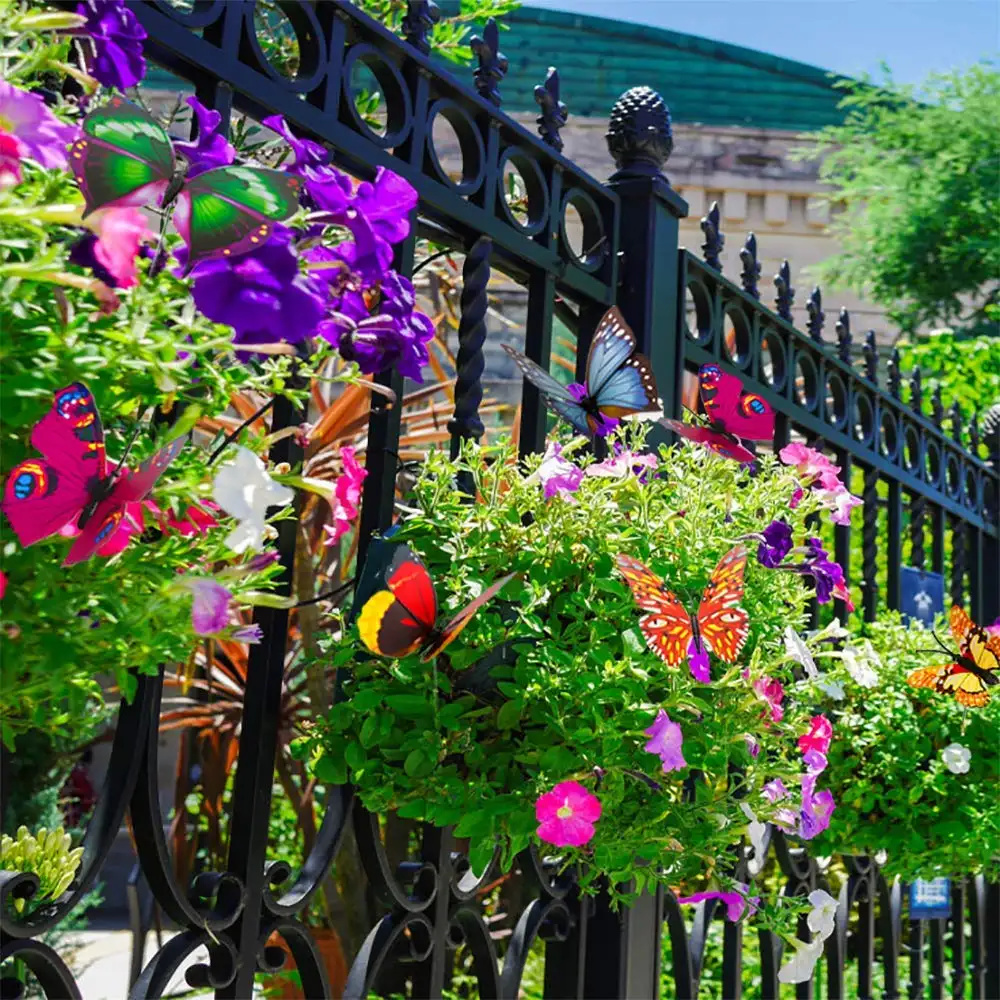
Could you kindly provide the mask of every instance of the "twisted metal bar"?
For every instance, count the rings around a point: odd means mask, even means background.
[[[949,517],[952,541],[951,586],[950,592],[953,604],[963,605],[964,601],[964,585],[966,570],[966,525],[963,519]]]
[[[877,488],[879,479],[877,470],[867,467],[864,469],[862,545],[862,582],[864,616],[866,621],[872,621],[876,618],[878,596],[877,565],[878,497]]]

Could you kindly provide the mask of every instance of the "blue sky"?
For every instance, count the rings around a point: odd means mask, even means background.
[[[981,58],[995,58],[1000,46],[1000,2],[996,0],[613,0],[524,0],[524,4],[649,24],[745,46],[854,76],[867,72],[877,76],[880,62],[886,61],[899,82],[918,83],[930,72],[969,66]]]

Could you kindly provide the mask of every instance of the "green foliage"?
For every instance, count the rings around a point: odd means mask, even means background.
[[[41,827],[33,834],[24,825],[18,829],[15,838],[5,835],[0,838],[0,868],[6,871],[31,872],[39,878],[39,887],[32,899],[15,898],[13,902],[18,913],[22,913],[26,907],[35,908],[40,905],[57,899],[69,888],[76,874],[83,852],[82,846],[71,850],[72,839],[61,827],[51,830]]]
[[[469,449],[458,462],[434,453],[415,488],[412,511],[398,535],[426,560],[447,615],[507,571],[519,574],[430,668],[413,656],[397,662],[359,658],[353,629],[328,644],[335,665],[352,665],[341,700],[297,750],[314,754],[318,780],[353,783],[367,809],[456,826],[456,837],[470,839],[473,867],[480,871],[499,841],[503,867],[536,840],[535,799],[560,781],[575,780],[596,791],[604,809],[588,848],[563,852],[566,863],[585,859],[584,884],[605,873],[614,882],[661,880],[674,886],[727,869],[729,852],[747,823],[735,793],[746,790],[765,819],[771,807],[759,793],[764,782],[778,776],[795,785],[802,768],[795,739],[808,728],[806,705],[789,705],[783,722],[772,722],[744,673],[791,680],[781,636],[788,623],[801,623],[808,592],[800,577],[759,567],[752,540],[742,606],[751,614],[751,634],[736,666],[715,662],[711,687],[694,682],[686,666],[669,669],[649,650],[638,627],[640,612],[613,559],[624,552],[647,562],[693,610],[717,562],[732,546],[779,515],[789,518],[799,538],[815,506],[810,494],[795,512],[786,508],[797,478],[770,456],[753,479],[733,463],[688,446],[661,452],[660,473],[647,479],[587,475],[574,497],[545,500],[537,476],[521,474],[508,444],[497,449]],[[687,768],[664,775],[658,758],[644,750],[644,732],[661,706],[682,727]],[[473,476],[479,501],[471,505],[453,488],[456,475]],[[483,661],[503,644],[510,656],[490,669]],[[763,747],[757,759],[748,752],[748,735]]]
[[[933,636],[918,623],[904,626],[897,613],[888,612],[866,629],[881,663],[875,688],[860,687],[840,662],[823,676],[841,682],[847,698],[831,705],[836,735],[825,776],[838,802],[829,829],[816,842],[818,853],[886,854],[885,872],[905,879],[971,875],[985,872],[995,879],[998,869],[996,846],[1000,839],[1000,755],[997,748],[1000,702],[995,696],[985,708],[963,708],[950,696],[906,684],[908,672],[947,660],[942,652],[935,654]],[[945,765],[941,751],[954,742],[971,750],[968,773],[954,774]]]
[[[845,209],[832,219],[831,230],[843,246],[842,252],[820,265],[820,275],[830,283],[852,289],[884,306],[892,321],[908,334],[927,324],[961,324],[997,334],[996,318],[988,319],[983,307],[997,300],[1000,253],[997,225],[1000,207],[1000,74],[992,64],[980,64],[961,72],[931,76],[919,92],[886,79],[875,87],[869,80],[844,84],[849,90],[841,106],[848,111],[845,123],[817,132],[818,146],[807,155],[823,157],[820,178],[832,187],[830,202]]]

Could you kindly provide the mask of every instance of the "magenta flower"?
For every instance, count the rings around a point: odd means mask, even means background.
[[[1000,617],[997,617],[991,625],[986,626],[986,631],[991,635],[1000,635]]]
[[[255,555],[247,562],[246,566],[247,572],[259,572],[277,563],[280,559],[280,554],[275,550],[268,550]]]
[[[768,706],[771,720],[778,723],[782,720],[784,712],[782,705],[784,697],[784,690],[780,681],[765,676],[757,679],[753,684],[753,689]]]
[[[776,568],[792,550],[792,528],[782,518],[771,522],[762,533],[763,539],[758,548],[757,557],[760,564],[768,568]]]
[[[779,779],[774,779],[763,786],[763,795],[772,803],[787,798],[790,794],[780,777]]]
[[[19,184],[22,179],[21,162],[26,152],[23,145],[16,137],[0,128],[0,190]]]
[[[334,488],[333,517],[333,525],[323,525],[328,538],[323,543],[328,546],[335,543],[350,530],[351,525],[358,515],[363,482],[367,475],[367,470],[359,465],[354,456],[356,451],[352,447],[344,446],[340,451],[344,472],[337,480]]]
[[[102,85],[123,90],[138,84],[145,77],[146,65],[143,53],[143,42],[148,35],[124,0],[85,0],[77,5],[77,13],[86,18],[86,23],[78,30],[90,37],[94,50],[86,59],[88,72]]]
[[[826,755],[815,748],[804,751],[803,757],[803,761],[806,766],[808,773],[817,775],[821,773],[826,769],[828,762]]]
[[[70,256],[71,262],[92,268],[96,276],[111,288],[130,288],[138,284],[137,260],[142,246],[156,241],[156,234],[149,229],[145,214],[136,207],[109,207],[90,213],[86,220],[86,226],[93,231],[73,247]]]
[[[798,834],[802,839],[810,840],[828,828],[835,804],[832,792],[826,788],[816,794],[815,789],[817,778],[816,774],[806,774],[802,780],[802,802],[799,819]]]
[[[602,809],[599,799],[578,782],[565,781],[556,785],[552,790],[541,795],[536,802],[536,818],[539,823],[537,834],[540,839],[560,847],[579,847],[589,842],[595,833],[594,825],[600,817]]]
[[[595,431],[596,436],[601,437],[606,436],[619,426],[621,421],[617,418],[609,417],[599,413],[595,415],[596,424]],[[588,390],[586,386],[580,383],[570,383],[566,388],[577,402],[581,402],[588,397]]]
[[[232,631],[230,638],[234,641],[250,644],[256,644],[261,642],[263,638],[263,632],[259,624],[255,623],[241,626]]]
[[[235,157],[235,149],[221,132],[221,114],[217,111],[206,107],[192,94],[185,102],[192,108],[194,117],[197,122],[196,138],[192,141],[175,143],[175,148],[188,162],[186,177],[190,179],[208,170],[233,164]]]
[[[687,649],[690,671],[695,680],[706,684],[711,682],[709,653],[703,642],[697,637],[692,636]]]
[[[814,491],[822,504],[833,512],[829,519],[835,524],[850,525],[851,511],[854,507],[863,505],[863,500],[853,494],[845,487],[841,485],[836,489],[819,489]]]
[[[213,579],[193,577],[181,581],[192,592],[192,626],[195,633],[202,636],[211,636],[222,632],[228,624],[229,603],[232,597],[231,592]]]
[[[19,159],[29,158],[48,169],[66,169],[68,164],[67,157],[67,148],[76,138],[78,131],[76,127],[62,123],[49,110],[40,96],[19,89],[0,79],[0,131],[18,139]],[[11,147],[8,139],[8,156]]]
[[[572,462],[562,457],[562,446],[551,441],[547,446],[543,459],[535,474],[543,486],[543,493],[546,499],[558,496],[572,500],[572,494],[578,490],[585,473]]]
[[[823,715],[816,715],[811,718],[809,731],[798,739],[798,748],[804,753],[814,749],[824,756],[828,752],[832,737],[833,730],[831,722]]]
[[[854,612],[855,606],[851,594],[845,582],[841,581],[834,585],[831,593],[833,598],[843,601],[846,605],[848,612]]]
[[[748,907],[751,917],[756,911],[760,901],[760,896],[748,897],[741,892],[733,891],[728,892],[714,891],[698,892],[688,897],[678,898],[677,902],[681,904],[693,904],[708,900],[718,900],[725,903],[728,921],[735,923],[739,921]]]
[[[805,494],[804,489],[800,486],[795,488],[789,502],[789,508],[793,510],[798,507]]]
[[[666,711],[661,708],[651,726],[643,732],[651,738],[644,746],[645,751],[658,755],[662,763],[662,771],[666,773],[688,767],[682,753],[683,736],[680,724],[671,721]]]
[[[323,316],[323,302],[308,280],[299,274],[298,259],[291,249],[291,232],[283,230],[273,234],[263,246],[235,258],[222,258],[201,262],[193,270],[193,297],[198,308],[209,319],[232,327],[235,333],[234,343],[241,346],[282,341],[296,343],[312,335]]]
[[[295,157],[293,162],[285,168],[288,173],[301,175],[304,167],[314,167],[328,164],[330,157],[330,152],[319,143],[309,139],[299,138],[293,133],[281,115],[275,115],[262,119],[261,123],[279,134],[289,145],[292,149]]]
[[[831,473],[835,475],[840,471],[840,467],[833,464],[827,457],[817,450],[798,443],[791,443],[780,450],[779,457],[786,465],[794,466],[801,477],[811,483],[819,478],[825,473]]]

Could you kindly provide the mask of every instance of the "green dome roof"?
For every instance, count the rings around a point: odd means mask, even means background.
[[[669,105],[674,122],[796,130],[811,130],[843,121],[844,113],[836,107],[842,95],[834,86],[834,78],[825,70],[765,53],[696,36],[648,26],[527,6],[516,10],[502,20],[510,29],[501,33],[500,45],[511,66],[500,86],[505,111],[537,110],[532,88],[543,81],[549,65],[558,67],[562,97],[572,117],[606,117],[618,96],[631,86],[645,85],[659,91]]]

